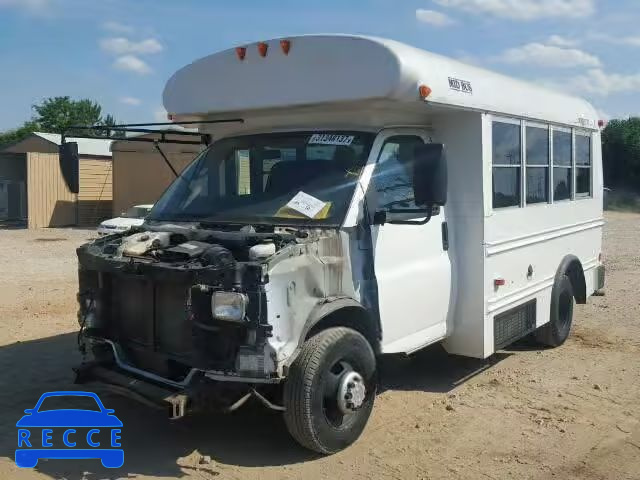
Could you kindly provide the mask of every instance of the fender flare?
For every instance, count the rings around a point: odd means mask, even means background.
[[[571,282],[573,289],[576,303],[581,304],[586,304],[587,300],[586,283],[583,267],[579,259],[573,255],[567,255],[562,260],[557,270],[555,277],[554,286],[558,283],[559,279],[562,275],[568,276]]]
[[[380,330],[379,325],[370,311],[359,302],[349,297],[330,297],[317,304],[310,313],[301,333],[299,341],[300,347],[314,330],[328,328],[334,326],[344,326],[352,328],[363,334],[371,344],[376,354],[379,350],[380,336]]]

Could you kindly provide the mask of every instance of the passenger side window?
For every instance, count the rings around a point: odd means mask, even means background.
[[[549,132],[548,128],[544,128],[531,126],[526,126],[526,204],[547,203],[549,200]]]
[[[418,209],[414,201],[413,178],[413,167],[415,147],[424,143],[420,137],[414,136],[396,136],[388,139],[382,147],[372,179],[377,193],[378,210]]]
[[[592,146],[591,137],[581,133],[576,132],[575,139],[575,152],[576,174],[576,197],[589,197],[592,193],[591,188],[592,166]]]
[[[572,196],[573,175],[572,172],[572,135],[570,130],[565,131],[554,129],[552,133],[553,143],[553,201],[569,200]]]
[[[519,206],[521,202],[521,185],[520,181],[521,169],[521,128],[519,124],[494,122],[492,131],[493,159],[493,208],[499,208]]]

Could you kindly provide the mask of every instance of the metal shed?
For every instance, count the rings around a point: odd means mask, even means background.
[[[136,142],[120,140],[115,140],[111,147],[113,157],[113,216],[118,215],[132,206],[139,204],[153,204],[176,177],[152,143]],[[179,173],[187,166],[204,147],[203,145],[163,144],[161,147],[175,171]],[[147,134],[136,138],[141,139],[157,139],[160,135],[154,134]],[[167,135],[167,139],[184,140],[178,136]]]
[[[97,139],[69,139],[69,141],[77,141],[80,155],[80,190],[77,195],[70,192],[65,184],[60,170],[58,158],[58,147],[61,142],[61,136],[57,134],[34,132],[25,139],[0,149],[0,220],[22,221],[30,228],[54,227],[78,225],[91,226],[110,216],[112,209],[112,161],[110,149],[111,140]]]

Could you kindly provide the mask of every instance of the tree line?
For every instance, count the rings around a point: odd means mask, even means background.
[[[98,103],[88,99],[75,100],[68,96],[46,98],[40,103],[32,106],[34,113],[33,117],[17,128],[6,131],[0,133],[0,146],[17,142],[34,132],[78,134],[99,136],[104,136],[106,132],[98,131],[94,132],[83,130],[74,130],[69,128],[75,126],[91,126],[95,125],[112,126],[118,125],[115,119],[111,114],[103,115],[102,108]],[[122,135],[115,132],[112,136],[121,137]]]
[[[640,193],[640,117],[631,117],[625,120],[611,120],[602,133],[604,182],[606,187],[630,189]]]

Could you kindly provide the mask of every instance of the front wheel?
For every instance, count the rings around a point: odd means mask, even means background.
[[[304,447],[323,454],[331,454],[346,448],[357,440],[364,429],[373,408],[376,391],[376,362],[373,350],[368,341],[359,333],[349,328],[337,327],[322,331],[305,342],[298,356],[291,366],[284,386],[285,420],[289,432]]]

